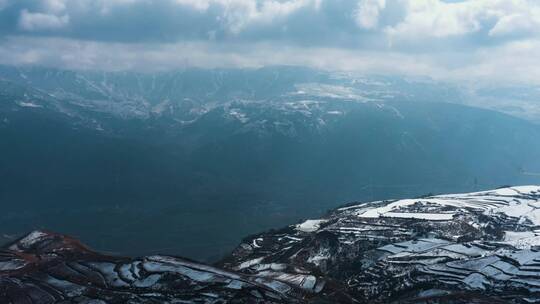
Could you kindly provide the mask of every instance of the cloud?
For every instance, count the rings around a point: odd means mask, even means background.
[[[362,0],[358,2],[357,9],[355,13],[355,18],[357,23],[359,27],[366,29],[375,29],[378,25],[380,12],[385,8],[386,4],[386,0]]]
[[[524,35],[536,33],[540,32],[540,9],[535,9],[528,12],[524,12],[503,16],[501,17],[489,32],[489,35],[495,37],[499,36],[520,35]]]
[[[5,39],[0,45],[0,64],[42,65],[70,69],[121,71],[127,70],[152,72],[179,69],[189,67],[212,68],[252,68],[275,65],[296,65],[336,71],[347,71],[371,74],[393,74],[417,76],[428,76],[436,79],[463,82],[492,81],[510,83],[523,83],[540,84],[540,70],[530,69],[540,63],[540,40],[525,40],[465,53],[453,52],[442,54],[421,53],[415,54],[392,51],[386,52],[337,48],[294,46],[287,46],[266,42],[254,43],[242,46],[240,51],[237,44],[216,44],[209,42],[143,43],[118,43],[85,41],[61,38],[40,38],[18,37]]]
[[[257,42],[275,40],[314,46],[364,47],[369,46],[399,48],[402,43],[406,46],[429,39],[462,38],[470,43],[492,43],[500,41],[503,36],[510,37],[518,33],[524,35],[536,35],[540,16],[540,2],[529,0],[475,0],[452,2],[440,0],[203,0],[22,0],[15,1],[0,0],[5,2],[5,9],[0,12],[0,19],[8,20],[2,25],[4,35],[21,35],[20,30],[38,29],[40,24],[49,29],[40,34],[46,36],[67,37],[82,40],[126,42],[156,41],[169,42],[204,40]],[[473,42],[469,37],[481,37]]]
[[[470,2],[462,3],[447,3],[435,0],[418,1],[410,1],[406,2],[406,16],[403,21],[394,26],[389,26],[385,31],[393,36],[397,36],[402,39],[411,38],[434,37],[441,37],[470,34],[481,29],[483,17],[478,9],[485,6],[477,3]]]
[[[46,10],[53,13],[60,13],[66,10],[66,0],[45,0],[44,3],[45,10]]]
[[[540,77],[533,72],[523,73],[531,67],[539,65],[540,42],[540,1],[530,0],[259,0],[0,0],[0,61],[6,63],[32,64],[74,68],[119,69],[134,69],[143,70],[177,68],[189,65],[206,67],[239,66],[243,67],[276,64],[297,64],[332,69],[421,74],[434,77],[469,78],[473,75],[480,78],[505,79],[511,75],[526,81],[540,82]],[[513,53],[520,54],[520,58],[512,58]]]
[[[0,64],[15,62],[27,65],[39,63],[51,66],[59,66],[70,69],[125,70],[159,71],[183,68],[190,66],[205,68],[254,67],[285,64],[306,66],[331,70],[350,70],[367,71],[382,70],[402,73],[408,71],[414,74],[422,74],[429,69],[428,61],[423,62],[397,53],[382,55],[375,52],[361,52],[337,48],[301,47],[285,47],[268,43],[257,43],[248,45],[239,53],[236,44],[224,44],[218,45],[208,42],[186,42],[159,44],[137,43],[118,43],[79,41],[61,38],[29,38],[9,38],[0,45]]]
[[[43,19],[43,13],[52,24],[54,19],[69,18],[69,23],[57,31],[45,31],[39,34],[45,36],[67,37],[77,39],[98,41],[131,42],[151,41],[174,42],[189,40],[206,40],[259,42],[263,40],[285,40],[291,43],[312,44],[348,44],[359,39],[362,29],[358,27],[356,22],[364,22],[362,18],[355,18],[354,13],[357,4],[356,0],[188,0],[19,0],[13,2],[4,10],[0,12],[0,35],[22,35],[20,24],[24,24],[30,13]],[[366,8],[359,11],[367,18],[371,18]]]
[[[19,27],[23,30],[27,31],[46,30],[52,30],[62,28],[68,25],[69,21],[69,16],[67,15],[57,16],[52,14],[36,13],[31,13],[26,10],[22,10],[19,22]]]
[[[389,26],[384,30],[390,35],[399,39],[420,39],[428,37],[434,37],[441,38],[453,36],[464,36],[478,33],[485,34],[487,38],[510,33],[519,33],[524,35],[535,34],[530,30],[537,26],[540,21],[540,2],[525,0],[476,0],[453,2],[446,2],[438,0],[419,0],[415,1],[405,1],[405,19],[393,26]]]

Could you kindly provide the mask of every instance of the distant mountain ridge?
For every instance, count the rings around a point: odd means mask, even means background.
[[[145,119],[151,117],[168,116],[185,121],[191,120],[214,107],[234,101],[277,101],[286,97],[293,100],[304,99],[330,98],[357,101],[393,101],[446,102],[476,106],[496,110],[540,123],[539,89],[533,86],[461,84],[430,80],[432,79],[400,76],[368,75],[340,72],[329,72],[294,66],[278,66],[255,69],[188,69],[156,73],[81,71],[60,70],[42,67],[22,67],[0,66],[0,80],[35,89],[63,102],[82,109],[112,114],[120,117]]]
[[[236,104],[254,103],[274,106],[281,110],[310,112],[304,102],[317,102],[330,100],[360,102],[372,101],[379,102],[396,100],[405,101],[432,101],[438,98],[455,101],[461,98],[457,89],[443,84],[421,81],[411,81],[397,77],[376,76],[372,77],[357,76],[341,73],[331,73],[296,67],[273,67],[257,69],[231,69],[211,70],[189,69],[181,71],[150,74],[123,72],[99,72],[67,71],[35,67],[29,68],[0,66],[0,93],[10,86],[16,85],[29,91],[20,92],[18,105],[23,107],[32,104],[39,107],[50,107],[61,112],[84,119],[91,126],[93,121],[101,124],[97,129],[104,127],[99,115],[112,115],[119,118],[134,119],[166,118],[177,126],[192,122],[208,112],[221,107],[232,108],[231,116],[243,120],[242,113],[235,114],[234,109]],[[328,110],[339,114],[340,110]]]

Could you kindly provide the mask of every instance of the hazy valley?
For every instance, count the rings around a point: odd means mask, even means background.
[[[540,127],[531,119],[465,105],[466,92],[457,85],[404,77],[362,76],[291,67],[275,67],[259,69],[202,70],[196,69],[157,74],[81,72],[42,68],[16,68],[4,66],[0,68],[0,129],[2,157],[0,161],[0,197],[5,206],[1,216],[5,241],[33,229],[44,228],[74,235],[95,248],[122,254],[137,255],[158,252],[215,260],[227,253],[246,235],[287,224],[305,218],[318,216],[344,202],[418,196],[423,194],[481,190],[500,186],[539,183]]]

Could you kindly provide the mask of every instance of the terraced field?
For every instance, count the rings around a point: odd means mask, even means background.
[[[3,303],[86,303],[90,304],[119,303],[533,303],[540,302],[540,186],[521,186],[474,193],[432,196],[415,199],[380,201],[348,205],[333,211],[323,218],[307,220],[298,224],[248,237],[227,257],[216,265],[210,266],[182,258],[158,255],[138,258],[116,257],[95,252],[70,237],[42,231],[36,231],[4,247],[0,253],[0,298]]]

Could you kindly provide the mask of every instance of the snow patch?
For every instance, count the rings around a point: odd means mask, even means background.
[[[241,263],[238,267],[239,271],[240,270],[251,267],[252,266],[260,263],[264,258],[265,257],[262,257],[258,258],[246,261]]]
[[[315,220],[307,220],[304,222],[296,226],[296,229],[303,232],[313,232],[317,231],[320,227],[320,225],[326,222],[327,222],[327,220],[319,219]]]
[[[18,102],[17,105],[19,105],[21,107],[38,108],[42,108],[43,106],[35,104],[36,103],[28,102]]]
[[[370,207],[370,205],[359,205],[338,209],[341,211],[358,208],[357,216],[364,218],[397,217],[433,220],[451,220],[455,214],[450,212],[446,213],[429,213],[424,210],[433,207],[452,207],[455,209],[471,209],[489,215],[500,213],[519,219],[523,222],[528,220],[535,225],[540,225],[540,201],[531,196],[540,192],[540,186],[522,186],[520,187],[512,187],[480,192],[434,196],[420,199],[404,199],[391,202],[379,207]],[[421,207],[421,212],[417,211],[415,205]],[[373,202],[379,205],[384,202]]]
[[[25,237],[9,248],[11,250],[20,250],[21,246],[24,248],[28,248],[32,246],[34,244],[38,242],[42,239],[47,236],[47,234],[41,231],[33,231]]]
[[[395,212],[388,212],[383,214],[384,217],[403,218],[418,219],[422,219],[434,221],[441,221],[452,220],[454,215],[453,213],[415,213]]]
[[[530,249],[536,246],[540,246],[540,236],[531,231],[519,232],[509,231],[505,231],[504,242],[515,247],[519,249]]]

